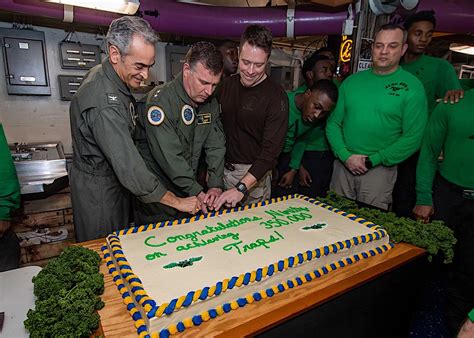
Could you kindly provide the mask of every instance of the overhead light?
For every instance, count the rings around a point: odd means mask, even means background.
[[[452,51],[465,54],[474,55],[474,46],[464,45],[456,43],[451,43],[449,49]]]
[[[132,15],[136,13],[140,5],[139,0],[43,0],[46,2],[56,3],[66,5],[72,6],[83,7],[97,10],[113,12],[123,14]]]

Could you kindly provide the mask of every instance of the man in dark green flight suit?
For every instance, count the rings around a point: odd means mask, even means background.
[[[123,17],[112,21],[107,34],[108,57],[102,64],[95,67],[88,73],[71,103],[70,110],[71,129],[74,153],[70,179],[76,236],[78,242],[102,237],[114,231],[126,227],[130,221],[131,193],[144,203],[159,202],[180,210],[192,213],[200,209],[200,202],[195,198],[181,199],[168,191],[153,173],[149,171],[134,144],[132,137],[136,125],[135,102],[129,88],[138,88],[141,82],[147,78],[149,68],[154,64],[156,36],[154,32],[146,21],[137,17]]]
[[[136,138],[138,147],[149,168],[156,174],[169,190],[180,196],[197,196],[203,213],[208,212],[208,208],[222,192],[225,149],[225,139],[221,125],[219,104],[212,94],[221,77],[223,66],[222,55],[214,45],[208,42],[199,42],[192,45],[186,56],[182,72],[172,81],[162,88],[156,88],[149,93],[146,108],[140,116]],[[155,222],[182,216],[173,211],[158,204],[147,204],[137,201],[135,211],[135,222],[141,223]],[[196,173],[201,152],[204,152],[207,168],[207,193],[198,182]]]

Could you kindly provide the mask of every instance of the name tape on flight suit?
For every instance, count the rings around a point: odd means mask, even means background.
[[[197,115],[197,123],[198,125],[209,124],[211,123],[211,113],[202,113]]]

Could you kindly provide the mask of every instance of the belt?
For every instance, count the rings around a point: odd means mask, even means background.
[[[438,176],[452,189],[458,193],[460,193],[464,199],[474,200],[474,189],[466,188],[459,186],[451,182],[446,179],[441,175]]]

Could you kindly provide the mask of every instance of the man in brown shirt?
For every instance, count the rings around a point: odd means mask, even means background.
[[[214,202],[214,208],[219,209],[223,204],[227,207],[234,207],[239,203],[246,204],[255,203],[270,198],[271,190],[271,170],[275,167],[279,155],[282,149],[288,125],[288,102],[287,95],[281,87],[270,80],[265,72],[272,46],[272,36],[270,31],[262,25],[249,25],[241,37],[239,61],[239,74],[224,79],[218,95],[222,110],[222,121],[226,138],[226,167],[224,173],[224,183],[227,190]]]

